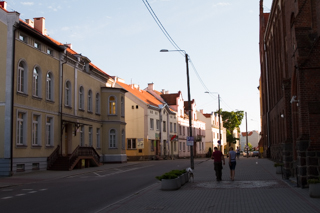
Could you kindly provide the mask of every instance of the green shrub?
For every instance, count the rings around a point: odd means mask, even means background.
[[[185,173],[186,173],[186,172],[185,168],[184,170],[173,170],[164,174],[160,176],[156,176],[156,180],[157,179],[161,181],[163,179],[175,179]]]
[[[315,184],[320,183],[320,178],[316,179],[309,179],[307,180],[308,184]]]

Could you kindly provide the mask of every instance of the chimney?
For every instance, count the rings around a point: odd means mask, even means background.
[[[34,18],[34,28],[40,32],[44,35],[46,35],[45,23],[45,19],[44,17],[40,17],[38,18]]]
[[[152,90],[153,92],[154,88],[154,83],[148,83],[148,90]]]
[[[165,93],[165,94],[169,94],[169,90],[168,89]]]
[[[34,28],[34,21],[30,19],[27,19],[25,20],[28,25]]]
[[[64,44],[65,46],[70,48],[71,50],[72,48],[72,44],[71,43],[68,43]]]
[[[165,90],[163,88],[162,90],[162,94],[165,94]]]
[[[200,109],[200,113],[203,114],[203,109]]]
[[[7,8],[7,2],[5,1],[0,1],[0,6],[6,10]]]

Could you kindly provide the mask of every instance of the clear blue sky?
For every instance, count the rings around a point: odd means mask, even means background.
[[[195,99],[198,110],[203,109],[207,114],[218,109],[217,95],[206,94],[207,89],[211,92],[218,92],[221,97],[221,108],[226,111],[243,110],[248,112],[248,130],[260,130],[259,121],[260,117],[259,96],[258,90],[260,73],[259,54],[259,0],[148,0],[150,5],[165,28],[177,45],[188,53],[196,69],[190,65],[190,77],[191,99]],[[44,0],[24,1],[8,0],[8,11],[19,11],[21,19],[32,19],[36,17],[46,17],[46,28],[49,36],[63,43],[72,43],[72,48],[77,52],[87,57],[97,66],[110,75],[122,78],[129,84],[132,82],[146,88],[148,83],[154,83],[155,89],[160,91],[164,89],[172,93],[181,91],[185,100],[188,98],[187,93],[186,66],[184,58],[179,52],[159,53],[160,49],[175,49],[164,35],[150,14],[142,0],[97,0],[93,1],[75,0]],[[264,0],[265,12],[270,11],[272,0]],[[245,132],[245,122],[244,120],[240,130]]]

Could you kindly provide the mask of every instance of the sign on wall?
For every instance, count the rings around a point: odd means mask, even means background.
[[[144,143],[143,138],[138,138],[137,141],[137,149],[143,149],[144,147]]]
[[[187,146],[193,146],[194,144],[194,137],[189,137],[188,135],[187,140]]]

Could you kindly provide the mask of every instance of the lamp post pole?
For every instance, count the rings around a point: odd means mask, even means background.
[[[180,51],[184,52],[185,56],[186,68],[187,80],[188,98],[188,102],[189,114],[188,112],[189,118],[189,133],[190,139],[192,136],[192,131],[191,108],[190,91],[189,74],[189,69],[188,62],[189,58],[187,53],[183,50],[169,50],[163,49],[159,51],[162,52],[179,51]],[[190,152],[191,168],[194,169],[194,155],[193,151],[194,151],[193,147],[195,146],[191,145],[190,148]],[[194,144],[194,141],[193,142]]]
[[[247,159],[248,157],[248,137],[247,124],[247,112],[245,112],[246,124],[246,141],[247,155]]]

